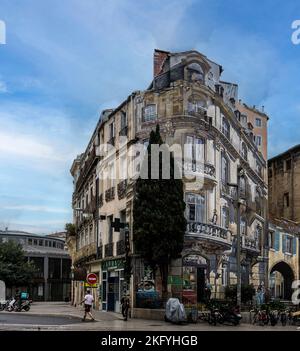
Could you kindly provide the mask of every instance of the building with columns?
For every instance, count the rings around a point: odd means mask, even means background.
[[[240,219],[242,280],[243,284],[255,284],[266,283],[267,261],[267,167],[265,150],[257,145],[252,123],[243,123],[246,112],[238,101],[238,85],[221,80],[223,67],[194,50],[176,53],[154,50],[154,77],[147,90],[133,92],[117,108],[103,111],[85,151],[74,160],[71,170],[74,181],[73,206],[76,235],[67,239],[75,273],[84,270],[98,274],[99,284],[93,291],[100,309],[111,311],[120,311],[120,300],[124,287],[124,229],[116,227],[116,222],[128,223],[132,235],[132,214],[135,178],[140,170],[143,151],[147,145],[150,133],[159,123],[162,140],[171,148],[178,151],[177,161],[184,159],[181,165],[183,178],[187,225],[184,248],[181,258],[172,262],[170,269],[169,286],[170,295],[178,296],[186,303],[203,301],[205,283],[209,280],[213,288],[212,297],[223,298],[226,286],[236,283],[236,258],[237,204],[240,204],[241,214]],[[132,303],[136,307],[136,292],[141,290],[144,283],[152,280],[145,262],[134,252],[134,246],[131,241],[131,253],[133,260],[133,272],[130,284]],[[73,302],[79,302],[83,294],[84,282],[82,276],[73,282],[74,289]],[[266,131],[268,117],[264,114],[261,128]],[[152,285],[160,292],[159,278]],[[239,198],[234,186],[238,182],[240,187]]]

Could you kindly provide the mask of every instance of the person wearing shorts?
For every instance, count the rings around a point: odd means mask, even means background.
[[[90,290],[87,290],[87,292],[85,296],[84,295],[84,299],[81,303],[81,304],[84,303],[84,307],[85,311],[84,316],[82,319],[82,321],[85,321],[87,313],[88,314],[94,322],[95,319],[92,314],[91,311],[92,306],[94,299],[91,293],[90,294]]]

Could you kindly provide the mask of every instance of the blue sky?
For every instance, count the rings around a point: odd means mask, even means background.
[[[46,233],[63,229],[65,223],[71,220],[71,205],[72,181],[69,171],[73,158],[85,148],[102,108],[115,106],[129,95],[131,91],[146,88],[152,77],[152,56],[154,48],[175,51],[196,49],[224,67],[223,79],[239,83],[240,98],[251,105],[264,106],[270,116],[269,129],[269,155],[272,156],[299,142],[300,118],[299,81],[300,45],[293,45],[291,41],[291,23],[300,17],[300,3],[296,1],[262,0],[243,1],[231,0],[168,0],[164,1],[110,0],[106,1],[96,0],[0,0],[0,20],[6,21],[7,45],[0,45],[0,229],[5,227],[41,233]]]

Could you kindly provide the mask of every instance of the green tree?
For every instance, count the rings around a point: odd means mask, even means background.
[[[27,285],[31,283],[34,274],[36,270],[32,262],[27,262],[21,245],[12,241],[0,244],[0,280],[3,280],[8,287]]]
[[[141,176],[136,180],[133,208],[133,238],[136,250],[152,268],[154,275],[157,268],[159,269],[162,281],[162,291],[163,297],[167,297],[167,288],[170,259],[178,258],[183,248],[184,236],[186,228],[186,220],[184,214],[185,206],[183,188],[183,183],[181,179],[175,179],[174,174],[177,170],[177,166],[172,154],[170,152],[170,179],[163,179],[162,174],[162,158],[160,154],[159,169],[159,175],[158,179],[151,179],[151,145],[155,144],[162,145],[162,141],[159,130],[158,124],[155,132],[151,131],[147,155],[144,159],[141,170],[141,174],[147,174],[149,178],[145,179]]]
[[[76,228],[75,224],[71,223],[66,223],[65,227],[66,233],[67,231],[67,236],[75,236],[76,234]]]

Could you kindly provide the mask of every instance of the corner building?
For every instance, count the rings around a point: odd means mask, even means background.
[[[85,152],[74,160],[71,170],[74,181],[73,206],[77,234],[68,238],[74,271],[95,272],[99,278],[99,287],[92,290],[97,301],[96,306],[103,310],[120,311],[120,300],[124,285],[123,261],[124,257],[124,229],[116,229],[116,222],[128,222],[132,237],[132,214],[134,177],[122,178],[127,160],[131,175],[140,169],[141,159],[138,152],[125,155],[132,146],[138,144],[147,145],[150,132],[159,123],[162,138],[168,146],[180,145],[184,153],[184,161],[182,165],[187,224],[184,249],[181,258],[173,262],[170,267],[169,288],[170,295],[180,297],[186,303],[203,302],[205,281],[209,280],[213,288],[212,297],[223,298],[226,285],[236,284],[236,264],[237,200],[241,205],[240,223],[242,258],[242,284],[267,284],[266,238],[267,190],[266,158],[255,142],[254,128],[251,122],[244,123],[238,100],[238,85],[221,80],[222,67],[196,51],[174,53],[154,50],[154,78],[146,91],[135,91],[117,108],[103,111]],[[146,281],[151,281],[151,274],[143,261],[134,251],[134,246],[131,242],[131,253],[133,260],[133,271],[130,287],[133,306],[137,306],[136,293]],[[73,280],[73,303],[79,302],[83,294],[83,280]],[[97,151],[107,144],[116,149],[116,162],[109,150],[100,155]],[[239,172],[240,196],[239,200],[234,187],[229,185],[237,182]],[[161,288],[158,278],[153,284],[157,291]],[[116,175],[110,179],[104,175]],[[267,116],[262,112],[263,117],[267,121]],[[262,128],[267,128],[266,122]]]

